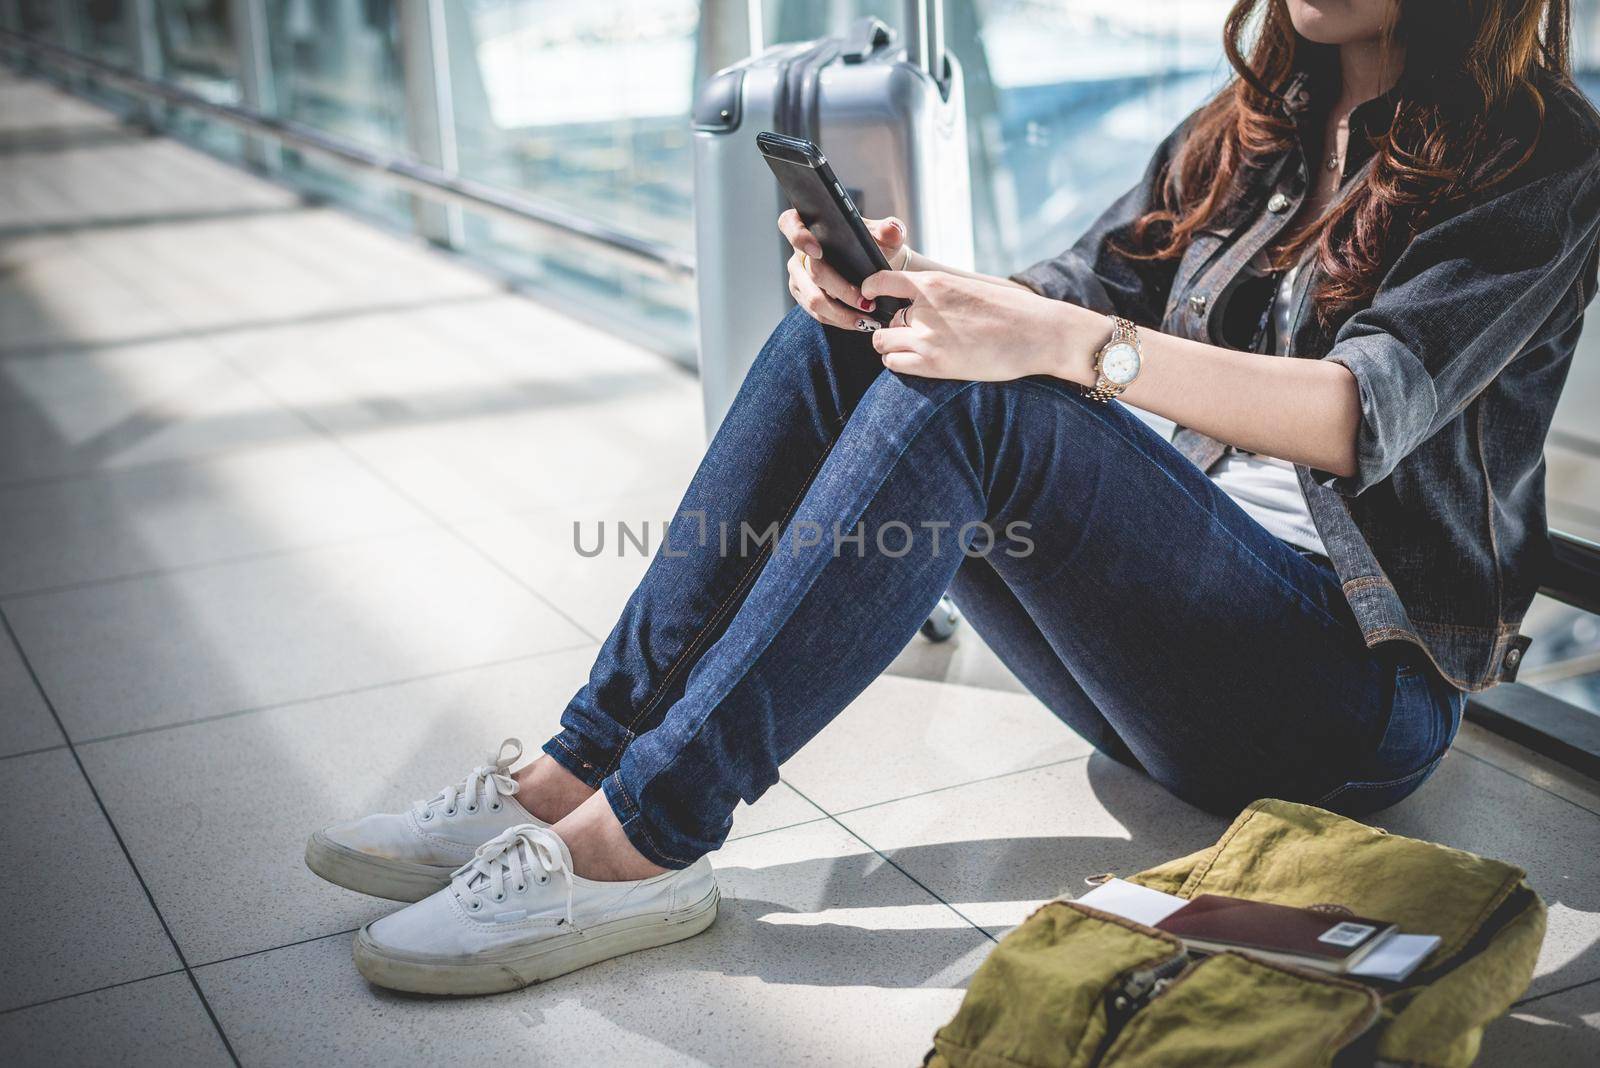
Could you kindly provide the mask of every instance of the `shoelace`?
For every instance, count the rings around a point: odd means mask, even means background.
[[[536,877],[540,884],[546,883],[551,875],[561,874],[565,883],[566,897],[565,923],[570,928],[575,928],[573,916],[573,876],[565,860],[564,846],[558,836],[550,829],[531,824],[524,824],[508,829],[477,848],[474,859],[453,872],[451,884],[453,892],[473,912],[479,911],[485,895],[497,902],[504,900],[507,880],[514,877],[513,887],[519,892],[526,890],[526,877],[531,873],[540,873]]]
[[[421,820],[430,820],[435,809],[442,804],[445,816],[454,816],[459,804],[471,812],[475,812],[480,799],[492,807],[498,808],[500,796],[513,797],[517,791],[517,784],[510,774],[510,769],[522,756],[522,744],[518,738],[507,738],[489,757],[489,763],[476,768],[462,781],[445,789],[430,799],[415,802],[414,810]],[[508,747],[512,750],[508,756]]]

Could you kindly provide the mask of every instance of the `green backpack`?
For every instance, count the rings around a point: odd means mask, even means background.
[[[1393,1064],[1464,1067],[1476,1058],[1484,1026],[1505,1012],[1530,983],[1545,928],[1545,908],[1518,868],[1458,850],[1386,833],[1314,807],[1264,799],[1245,809],[1213,847],[1130,877],[1130,881],[1186,898],[1209,892],[1302,907],[1332,904],[1397,923],[1403,931],[1441,935],[1441,943],[1403,984],[1368,983],[1271,964],[1231,951],[1191,961],[1178,940],[1164,932],[1061,898],[1047,903],[1001,941],[975,974],[955,1018],[938,1032],[924,1064],[941,1068],[1107,1068],[1234,1065],[1269,1066]]]

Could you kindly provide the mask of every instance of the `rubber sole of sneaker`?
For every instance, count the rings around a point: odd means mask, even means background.
[[[390,989],[415,993],[455,996],[481,995],[518,990],[611,958],[684,940],[709,928],[716,919],[721,892],[714,887],[700,902],[672,914],[653,913],[617,920],[523,946],[510,947],[466,960],[401,953],[375,944],[366,925],[354,936],[354,959],[358,972],[373,984]]]
[[[308,839],[305,852],[305,863],[312,872],[325,880],[350,890],[385,899],[407,902],[418,901],[448,885],[454,868],[414,863],[371,856],[335,842],[322,831],[317,831]]]

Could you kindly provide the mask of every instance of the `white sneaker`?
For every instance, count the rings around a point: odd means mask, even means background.
[[[415,802],[406,813],[372,815],[319,830],[307,840],[305,863],[317,875],[340,886],[366,894],[401,901],[417,901],[449,885],[453,871],[472,859],[477,847],[508,828],[528,824],[547,826],[524,809],[515,799],[517,784],[508,772],[523,754],[520,740],[509,737],[487,763],[474,769],[464,780],[423,801]]]
[[[688,868],[637,881],[601,882],[575,876],[566,844],[548,827],[525,825],[509,829],[480,848],[475,859],[455,872],[446,889],[362,928],[355,937],[354,957],[359,973],[378,986],[419,993],[462,995],[512,991],[615,956],[683,940],[708,928],[715,919],[720,895],[709,862],[703,857]]]

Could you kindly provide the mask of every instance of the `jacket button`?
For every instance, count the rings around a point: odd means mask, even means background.
[[[1205,294],[1196,293],[1189,296],[1188,302],[1192,311],[1197,315],[1203,315],[1207,307],[1208,299]]]
[[[1281,192],[1272,194],[1267,203],[1268,210],[1273,213],[1281,213],[1286,210],[1290,202],[1288,197]]]
[[[1522,657],[1522,650],[1518,648],[1513,647],[1504,654],[1503,661],[1503,666],[1508,671],[1514,671],[1519,664]]]

